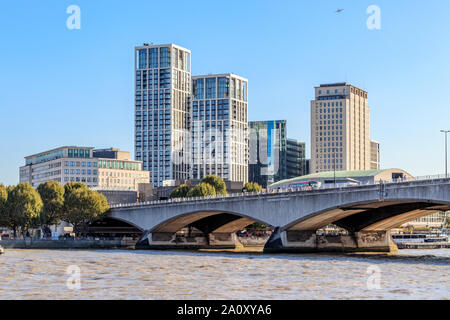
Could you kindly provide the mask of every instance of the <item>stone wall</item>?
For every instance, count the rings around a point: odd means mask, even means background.
[[[135,240],[119,240],[121,239],[113,240],[35,240],[31,239],[17,240],[0,240],[0,246],[6,249],[133,249],[136,242]]]

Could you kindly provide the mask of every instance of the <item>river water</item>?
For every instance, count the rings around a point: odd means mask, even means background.
[[[0,258],[0,299],[450,299],[450,249],[426,250],[402,250],[396,257],[328,255],[295,255],[283,254],[275,255],[197,252],[110,250],[18,250],[8,249]],[[79,277],[67,273],[69,266],[75,266],[68,270],[80,270]]]

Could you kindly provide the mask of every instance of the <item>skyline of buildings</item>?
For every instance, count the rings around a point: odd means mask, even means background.
[[[197,3],[182,8],[187,20],[175,19],[170,25],[164,15],[149,19],[142,18],[144,5],[147,11],[153,7],[150,3],[133,4],[129,14],[125,15],[122,6],[111,6],[111,12],[122,19],[116,21],[117,28],[105,28],[103,19],[92,21],[93,14],[107,19],[108,15],[103,6],[91,4],[84,10],[90,19],[83,22],[81,30],[65,30],[64,9],[32,4],[38,17],[54,11],[47,19],[36,19],[35,23],[43,28],[15,28],[16,33],[5,34],[5,40],[14,50],[5,51],[8,63],[4,65],[5,93],[2,104],[5,108],[3,131],[15,138],[3,140],[2,149],[8,155],[2,158],[2,181],[9,184],[18,183],[17,169],[22,163],[23,156],[62,145],[92,145],[98,147],[108,147],[112,145],[131,152],[134,160],[134,142],[128,138],[134,127],[134,115],[129,111],[134,102],[132,76],[134,62],[133,47],[150,41],[156,44],[172,42],[191,50],[194,55],[192,62],[194,74],[233,72],[250,79],[251,107],[248,120],[297,119],[309,118],[309,109],[304,105],[315,98],[312,88],[322,83],[342,82],[347,81],[369,92],[373,138],[382,142],[381,155],[384,167],[403,167],[418,175],[430,175],[445,172],[444,136],[438,130],[448,129],[449,109],[442,107],[446,100],[446,85],[448,64],[443,57],[449,45],[436,39],[440,24],[450,24],[440,18],[445,14],[435,6],[408,6],[411,10],[431,23],[418,24],[401,13],[405,6],[389,3],[389,11],[416,33],[416,41],[397,36],[405,30],[401,25],[383,25],[383,31],[370,31],[365,28],[363,6],[337,15],[325,8],[334,4],[328,0],[326,5],[291,3],[293,11],[315,12],[299,20],[285,19],[281,16],[266,22],[257,18],[260,11],[249,10],[252,14],[233,14],[233,8],[210,3],[214,8]],[[268,55],[276,58],[278,47],[275,43],[289,43],[293,29],[310,43],[324,36],[332,40],[322,44],[321,50],[305,50],[303,41],[294,41],[295,50],[288,50],[286,59],[267,59]],[[238,47],[233,45],[233,32],[218,21],[228,15],[237,29],[245,15],[255,24],[270,31],[275,28],[277,32],[260,33],[261,28],[250,28]],[[22,81],[21,76],[27,72],[25,48],[30,39],[38,52],[37,81]],[[289,132],[291,136],[307,142],[307,156],[310,157],[310,130],[307,125],[297,126],[291,123]],[[189,16],[195,17],[199,12],[205,12],[204,17],[210,21],[211,28],[193,28]],[[338,40],[342,34],[352,35],[348,39],[359,53],[356,58],[342,50],[342,41]],[[430,161],[415,155],[415,142],[426,146],[426,154],[435,154]],[[49,130],[40,130],[46,121],[52,121],[55,130],[63,133],[53,140]],[[13,24],[20,15],[12,3],[7,10],[12,14],[4,22]],[[91,139],[86,131],[79,131],[81,125],[90,132],[95,132],[96,121],[103,128]],[[266,18],[271,16],[271,6],[260,7]],[[429,53],[434,59],[427,59],[421,48],[435,48]],[[273,4],[281,14],[294,14],[283,10],[283,4]],[[173,12],[173,7],[168,2],[160,12]],[[397,50],[371,50],[370,48],[383,48],[392,44]],[[40,41],[44,28],[52,36]],[[403,157],[398,156],[398,143],[403,143]],[[304,28],[305,21],[316,26],[312,31]],[[410,46],[415,47],[406,58],[403,52]],[[410,123],[420,123],[424,128],[419,131]],[[94,117],[85,116],[90,110],[98,112]],[[319,22],[332,20],[333,28]],[[221,36],[210,37],[212,30]],[[263,41],[262,35],[269,37],[271,41]],[[410,69],[417,62],[418,70]],[[49,41],[54,37],[62,41]],[[410,121],[405,121],[405,113]]]
[[[367,92],[347,83],[322,84],[315,88],[316,99],[311,102],[311,159],[306,159],[306,143],[287,138],[287,120],[258,121],[248,122],[248,80],[232,73],[191,76],[191,51],[174,44],[145,44],[135,47],[135,110],[135,160],[142,163],[142,170],[148,172],[150,181],[155,187],[162,186],[169,181],[182,181],[201,178],[209,174],[215,174],[228,181],[239,182],[255,181],[264,186],[288,178],[313,172],[336,170],[368,170],[380,167],[380,144],[370,140],[370,110],[368,104]],[[256,130],[263,132],[252,135],[249,131],[249,125],[257,126]],[[86,183],[95,183],[90,177],[79,177]]]

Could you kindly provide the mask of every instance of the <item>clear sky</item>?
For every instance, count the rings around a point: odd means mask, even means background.
[[[309,151],[310,139],[310,100],[314,98],[314,87],[323,83],[347,81],[368,91],[371,110],[371,138],[381,143],[381,164],[383,168],[400,167],[415,175],[444,173],[444,136],[439,129],[450,129],[450,18],[450,0],[419,1],[403,0],[332,0],[310,1],[217,0],[165,1],[143,0],[124,1],[100,0],[53,0],[31,1],[2,1],[0,19],[0,183],[15,185],[18,181],[18,167],[24,164],[24,156],[65,145],[93,146],[98,148],[115,147],[133,152],[134,118],[134,46],[147,42],[158,43],[175,43],[192,51],[192,74],[233,72],[249,79],[249,120],[287,119],[288,137],[305,141]],[[66,26],[68,5],[78,5],[81,10],[81,30],[69,30]],[[381,13],[381,30],[369,30],[365,24],[370,15],[365,10],[372,4],[379,6]],[[339,7],[345,11],[335,13]]]

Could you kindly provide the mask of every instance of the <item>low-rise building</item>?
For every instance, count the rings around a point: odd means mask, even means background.
[[[20,182],[28,182],[36,189],[40,184],[50,180],[56,181],[64,185],[68,182],[80,182],[85,184],[91,188],[117,188],[125,190],[137,190],[140,183],[149,183],[149,171],[142,171],[142,162],[138,161],[130,160],[130,153],[111,148],[95,150],[91,147],[65,146],[25,157],[25,165],[19,168]]]
[[[98,159],[98,187],[103,188],[118,188],[138,191],[139,184],[149,183],[150,179],[150,171],[142,171],[142,162],[131,160],[129,152],[121,151],[118,149],[111,148],[107,149],[101,149],[93,150],[93,156]]]
[[[89,187],[94,187],[98,185],[98,159],[93,157],[92,152],[94,148],[90,147],[65,146],[25,157],[25,165],[20,167],[19,182],[29,182],[35,189],[42,183],[51,180],[64,184],[68,182],[80,182],[84,183]]]
[[[280,181],[269,186],[269,189],[281,189],[296,188],[303,185],[308,186],[310,185],[320,189],[336,187],[344,187],[354,185],[366,185],[381,182],[404,181],[412,181],[416,179],[404,170],[398,169],[386,169],[382,170],[349,171],[332,171],[315,173],[291,179]]]
[[[441,228],[443,225],[445,221],[446,216],[445,212],[437,212],[431,214],[412,221],[410,221],[401,226],[404,228],[406,228],[410,227],[419,229],[422,228]]]

